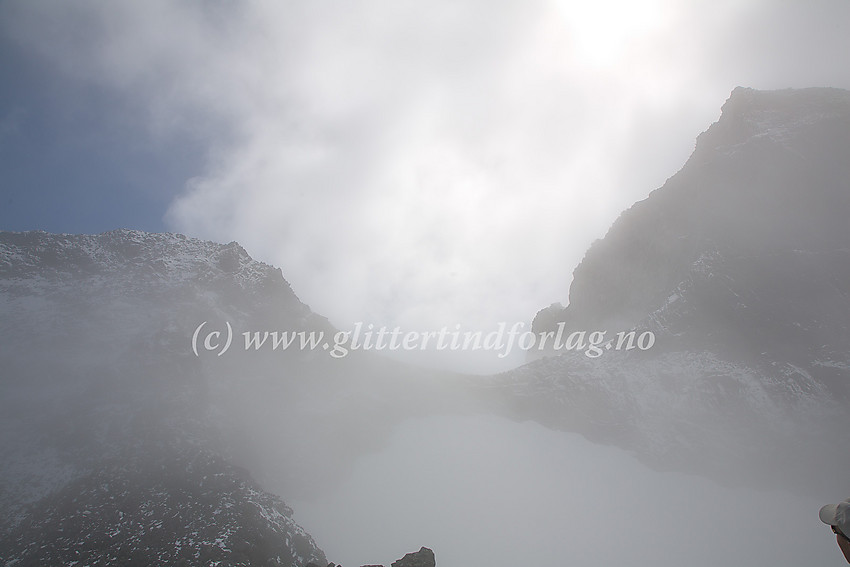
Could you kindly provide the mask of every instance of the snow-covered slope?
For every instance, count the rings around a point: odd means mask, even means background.
[[[544,308],[535,319],[535,331],[553,330],[562,322],[567,332],[605,330],[611,339],[618,330],[653,331],[656,343],[646,352],[606,352],[594,361],[577,352],[542,360],[494,379],[493,388],[506,394],[512,413],[580,431],[589,437],[629,448],[656,465],[711,472],[729,479],[787,482],[802,490],[824,491],[845,485],[844,471],[850,466],[850,411],[850,222],[850,92],[830,88],[763,92],[738,87],[723,107],[720,120],[699,136],[694,153],[682,169],[663,186],[622,214],[603,239],[595,242],[575,271],[567,308]]]

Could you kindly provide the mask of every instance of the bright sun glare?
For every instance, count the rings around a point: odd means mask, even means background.
[[[592,67],[605,67],[617,64],[637,46],[643,43],[651,36],[664,28],[670,18],[671,8],[665,0],[599,0],[592,2],[580,0],[554,0],[554,5],[568,29],[575,56],[582,64]]]

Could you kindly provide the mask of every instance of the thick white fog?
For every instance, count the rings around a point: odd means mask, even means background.
[[[483,2],[337,2],[315,1],[178,4],[153,0],[120,4],[96,2],[57,3],[7,2],[0,5],[0,32],[71,80],[114,95],[123,104],[97,108],[117,122],[133,124],[133,144],[187,137],[198,141],[205,164],[171,195],[165,222],[174,231],[222,242],[238,241],[257,258],[281,266],[302,300],[343,328],[359,321],[425,331],[459,323],[484,330],[501,321],[525,321],[543,306],[566,299],[571,272],[593,240],[601,237],[620,212],[662,184],[687,158],[696,135],[718,116],[718,107],[737,84],[763,89],[824,85],[848,88],[850,4],[843,0],[791,3],[758,0],[698,1],[646,0]]]
[[[306,564],[322,559],[349,567],[390,563],[423,546],[434,549],[438,567],[607,566],[675,567],[844,565],[834,537],[818,519],[819,506],[849,496],[850,314],[849,194],[850,94],[817,86],[850,88],[850,0],[692,0],[552,0],[436,2],[292,0],[285,2],[37,2],[0,1],[0,61],[15,63],[0,95],[0,150],[25,147],[32,176],[8,166],[8,210],[35,194],[25,229],[96,231],[118,211],[149,208],[157,233],[115,229],[97,236],[0,232],[0,519],[0,564],[96,564]],[[652,347],[596,358],[576,353],[534,360],[518,348],[441,350],[422,341],[395,350],[333,342],[352,351],[338,359],[330,348],[251,349],[249,337],[342,332],[369,327],[428,337],[448,328],[487,336],[501,325],[529,330],[533,318],[540,330],[652,333]],[[119,139],[128,156],[178,146],[198,161],[168,187],[114,156],[105,139]],[[71,172],[102,169],[122,180],[104,200]],[[87,112],[111,127],[99,138]],[[649,462],[705,476],[653,470]],[[50,225],[47,212],[79,222]],[[160,495],[166,500],[153,516],[148,505]]]
[[[436,417],[405,421],[384,451],[363,457],[347,479],[320,499],[292,501],[297,521],[313,534],[330,559],[347,567],[390,562],[422,546],[433,548],[440,567],[543,565],[584,566],[619,565],[673,567],[843,565],[843,559],[828,528],[817,521],[820,503],[782,492],[764,492],[721,486],[702,477],[652,471],[622,450],[593,444],[576,434],[552,431],[531,422],[518,423],[491,416],[465,417]]]

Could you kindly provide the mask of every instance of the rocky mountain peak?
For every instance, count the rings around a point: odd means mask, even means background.
[[[603,240],[595,241],[575,271],[567,307],[556,317],[548,307],[545,319],[567,322],[568,326],[634,326],[665,304],[677,287],[711,258],[746,256],[764,258],[797,250],[827,252],[846,248],[850,240],[850,226],[845,222],[850,214],[850,162],[846,147],[850,147],[850,92],[838,89],[808,89],[765,92],[738,87],[723,106],[721,118],[699,137],[693,154],[683,168],[646,199],[634,205],[619,217]]]
[[[763,486],[769,479],[805,491],[847,483],[837,471],[847,470],[847,441],[836,432],[846,431],[850,393],[850,325],[850,114],[850,92],[837,89],[810,89],[767,92],[738,88],[724,105],[721,118],[699,137],[694,153],[678,173],[618,218],[603,239],[595,241],[575,270],[567,307],[555,305],[540,310],[534,320],[535,331],[604,331],[610,334],[631,329],[652,332],[656,342],[648,352],[611,352],[591,362],[579,352],[537,361],[506,375],[502,382],[517,395],[520,416],[583,432],[588,437],[635,449],[650,461],[677,468],[706,470],[724,462],[717,475],[729,477],[732,469]]]

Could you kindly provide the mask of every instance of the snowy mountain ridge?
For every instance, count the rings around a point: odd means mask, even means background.
[[[252,259],[243,248],[234,242],[224,245],[168,233],[151,233],[122,229],[96,235],[55,235],[42,232],[4,233],[0,245],[0,291],[12,298],[20,293],[29,297],[62,292],[64,286],[73,286],[75,293],[98,294],[110,293],[151,295],[171,293],[176,287],[220,288],[219,292],[237,297],[244,292],[252,296],[277,294],[276,300],[290,311],[291,315],[308,316],[309,308],[300,302],[279,269]]]

